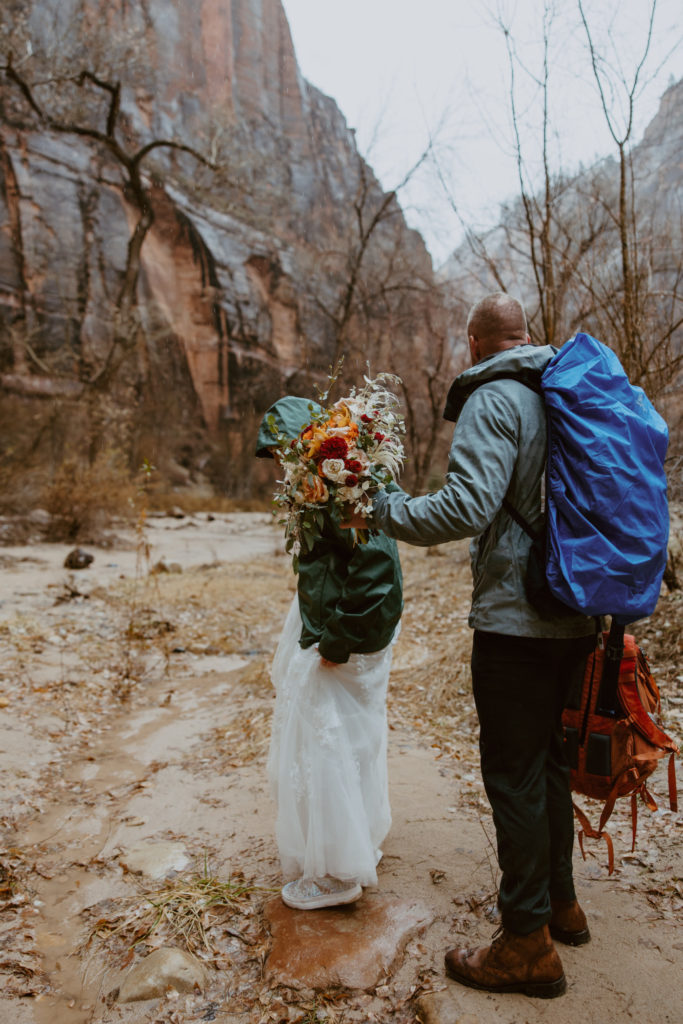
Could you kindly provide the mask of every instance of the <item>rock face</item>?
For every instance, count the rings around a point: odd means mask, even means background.
[[[377,894],[364,896],[358,903],[343,907],[312,911],[297,911],[286,907],[278,896],[267,904],[266,911],[273,938],[273,946],[266,965],[267,977],[275,984],[298,988],[325,989],[338,986],[359,989],[373,989],[388,972],[411,936],[431,922],[433,914],[422,904]]]
[[[189,431],[195,423],[212,436],[241,430],[286,390],[308,394],[333,355],[336,308],[345,289],[346,249],[354,247],[354,202],[363,181],[369,208],[383,199],[380,188],[357,154],[354,139],[336,105],[301,78],[281,0],[83,0],[7,1],[40,70],[65,66],[72,76],[110,64],[106,82],[121,81],[120,106],[112,113],[110,93],[92,79],[50,90],[35,86],[34,96],[45,116],[39,119],[16,83],[6,77],[0,86],[0,378],[5,393],[77,403],[112,355],[136,230],[152,208],[134,289],[135,328],[122,373],[132,391],[154,397],[150,431]],[[407,229],[397,206],[376,233],[375,253],[367,252],[366,263],[401,245],[428,279],[432,266],[419,236]],[[121,153],[134,154],[151,145],[137,166],[150,203],[137,200]],[[213,171],[186,151],[157,144],[165,139],[184,145],[216,163]],[[321,253],[342,252],[336,266],[323,271]],[[73,124],[96,129],[98,138],[63,129]],[[52,53],[53,39],[69,40],[66,53]],[[31,85],[31,61],[20,70]]]

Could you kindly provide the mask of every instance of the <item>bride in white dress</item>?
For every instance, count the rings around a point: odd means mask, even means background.
[[[402,608],[402,583],[396,543],[383,535],[370,536],[367,544],[355,544],[350,531],[342,531],[328,517],[311,553],[300,558],[297,594],[290,607],[271,669],[276,695],[268,769],[271,790],[277,805],[276,836],[284,878],[291,879],[282,889],[283,902],[298,909],[312,909],[355,901],[362,894],[362,886],[376,884],[380,846],[391,825],[391,814],[388,796],[386,696],[393,648]],[[309,401],[289,397],[276,402],[265,416],[276,416],[280,430],[296,436],[310,418]],[[270,429],[260,431],[258,453],[266,451]]]
[[[316,648],[300,648],[301,620],[296,596],[288,614],[272,668],[272,679],[277,692],[268,769],[271,791],[278,805],[276,835],[284,877],[299,878],[314,885],[295,884],[284,894],[285,898],[299,892],[330,889],[330,883],[319,884],[325,878],[343,882],[335,902],[349,902],[360,896],[360,886],[376,884],[380,846],[390,828],[391,816],[388,793],[386,697],[391,661],[391,646],[375,654],[351,654],[346,664],[324,665]],[[316,905],[330,905],[327,900]]]

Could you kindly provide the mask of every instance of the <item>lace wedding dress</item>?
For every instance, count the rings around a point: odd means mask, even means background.
[[[276,836],[284,877],[354,879],[362,885],[376,884],[379,846],[392,824],[388,795],[386,697],[391,661],[391,645],[373,655],[352,654],[348,663],[325,668],[315,647],[304,650],[298,644],[302,626],[296,595],[287,617],[272,666],[276,698],[268,766],[271,790],[277,804]]]

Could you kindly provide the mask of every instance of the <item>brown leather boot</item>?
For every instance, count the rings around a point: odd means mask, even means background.
[[[591,937],[587,924],[586,917],[577,900],[569,901],[555,900],[551,899],[551,918],[549,927],[552,938],[567,945],[578,946],[589,942]]]
[[[446,973],[456,981],[473,988],[496,992],[520,992],[529,996],[551,998],[562,995],[566,990],[566,981],[560,959],[553,945],[548,926],[546,925],[527,935],[518,935],[502,929],[495,937],[491,945],[473,950],[451,950],[445,954]]]

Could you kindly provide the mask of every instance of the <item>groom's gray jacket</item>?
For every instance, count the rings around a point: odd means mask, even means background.
[[[556,351],[549,346],[520,345],[491,356],[459,376],[450,391],[449,404],[466,397],[456,423],[445,484],[438,492],[413,498],[401,491],[375,495],[373,524],[394,538],[418,545],[432,545],[466,537],[474,537],[471,547],[473,594],[469,623],[475,629],[503,634],[534,637],[579,637],[595,631],[594,620],[579,614],[540,615],[525,598],[524,580],[531,540],[501,506],[505,497],[535,529],[540,523],[542,512],[542,486],[546,457],[546,426],[543,399],[517,379],[494,379],[504,373],[539,376]],[[447,408],[446,418],[456,418]],[[472,385],[480,385],[467,397]]]

